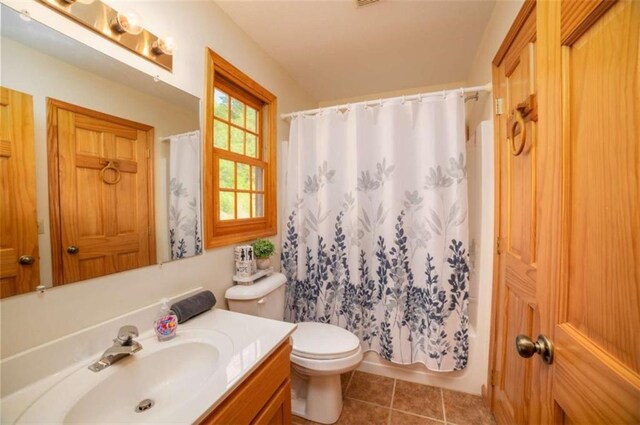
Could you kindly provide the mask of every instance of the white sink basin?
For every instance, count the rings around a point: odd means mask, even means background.
[[[212,391],[216,386],[227,387],[226,366],[233,354],[233,345],[230,338],[223,333],[212,330],[191,329],[182,331],[172,341],[160,342],[153,336],[138,340],[143,346],[143,350],[122,360],[99,372],[93,372],[87,369],[88,364],[83,364],[75,371],[57,383],[36,400],[19,418],[17,423],[169,423],[184,422],[184,414],[193,408],[201,412],[209,406],[200,406],[203,390]],[[135,409],[145,400],[151,400],[141,404],[148,409]]]

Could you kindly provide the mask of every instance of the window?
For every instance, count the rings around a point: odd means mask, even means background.
[[[276,234],[276,97],[214,52],[207,49],[207,83],[205,129],[205,168],[204,201],[206,247],[210,248]]]

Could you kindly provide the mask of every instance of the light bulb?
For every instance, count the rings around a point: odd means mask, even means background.
[[[171,56],[173,53],[175,47],[175,43],[172,37],[166,37],[162,38],[158,38],[152,45],[152,51],[157,55],[161,55],[163,54]]]
[[[140,34],[143,30],[142,21],[139,15],[133,11],[129,10],[125,10],[127,11],[118,12],[115,18],[112,22],[111,27],[116,32],[121,34],[125,32],[129,34],[136,35]]]

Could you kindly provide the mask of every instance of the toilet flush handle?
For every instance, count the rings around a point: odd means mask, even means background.
[[[257,304],[261,305],[265,303],[266,301],[266,299],[265,298],[261,298],[261,299],[257,301]]]

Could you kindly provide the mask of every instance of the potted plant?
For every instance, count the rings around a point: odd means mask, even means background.
[[[261,270],[268,269],[271,265],[270,258],[275,252],[275,246],[270,240],[266,239],[260,239],[252,244],[254,255],[257,261],[257,268]]]

